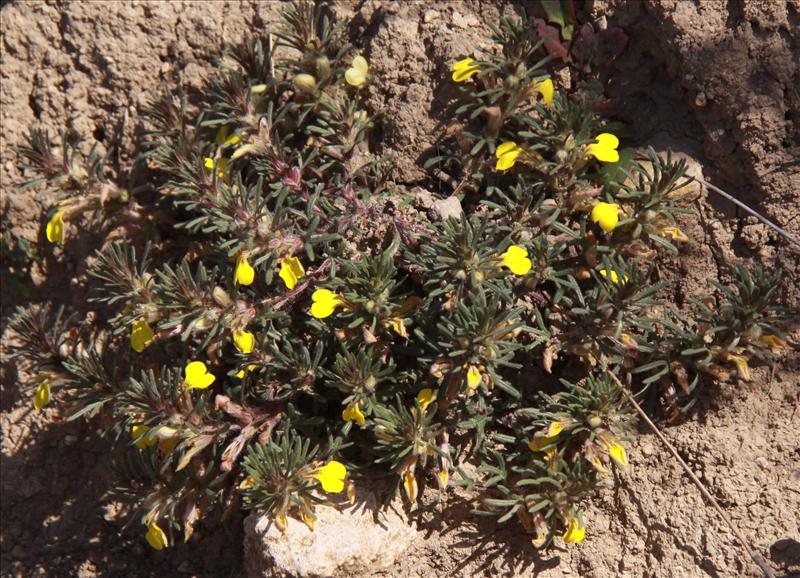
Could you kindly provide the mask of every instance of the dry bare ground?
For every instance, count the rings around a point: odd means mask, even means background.
[[[677,148],[700,161],[704,175],[797,235],[800,231],[800,0],[608,1],[575,2],[584,20],[622,28],[630,40],[624,52],[601,73],[620,119],[631,122],[639,142]],[[41,243],[44,205],[13,185],[21,179],[11,149],[28,127],[71,128],[107,148],[122,125],[124,150],[134,150],[137,110],[144,97],[162,83],[199,90],[226,42],[265,30],[277,21],[279,5],[269,2],[16,2],[2,5],[1,131],[2,229]],[[138,527],[125,528],[125,510],[108,496],[107,449],[89,423],[62,423],[56,408],[34,414],[21,370],[3,356],[0,405],[2,432],[2,512],[0,576],[238,576],[242,570],[241,518],[221,527],[201,527],[192,542],[157,554],[144,546]],[[590,505],[586,520],[590,535],[578,547],[536,553],[517,528],[474,519],[455,497],[438,517],[418,521],[427,539],[385,575],[390,576],[645,576],[652,577],[757,576],[757,571],[734,545],[734,539],[652,435],[642,430],[630,450],[633,469]],[[757,368],[752,383],[726,383],[705,392],[696,411],[684,422],[665,432],[733,519],[780,576],[800,572],[800,360],[795,349],[773,369]],[[337,11],[350,21],[350,38],[365,51],[379,80],[370,87],[370,106],[384,112],[381,151],[397,155],[397,186],[438,188],[419,165],[442,129],[441,111],[452,90],[447,80],[450,62],[487,43],[488,31],[482,22],[519,8],[511,4],[469,0],[456,2],[408,2],[368,1],[338,4]],[[785,303],[796,312],[800,309],[800,255],[770,230],[704,191],[697,202],[698,213],[683,224],[693,241],[662,270],[679,303],[707,286],[708,277],[730,282],[736,263],[781,267],[786,271]],[[2,346],[8,345],[7,318],[15,305],[30,300],[69,303],[87,312],[85,262],[98,238],[86,230],[61,253],[44,246],[31,272],[33,286],[29,296],[2,287]],[[569,72],[557,73],[562,87],[570,86]],[[794,345],[800,337],[796,323],[789,333]]]

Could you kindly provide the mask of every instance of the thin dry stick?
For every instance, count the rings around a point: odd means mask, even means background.
[[[673,456],[680,464],[689,477],[698,488],[705,499],[710,502],[735,535],[753,561],[761,570],[766,578],[776,578],[766,561],[760,554],[751,549],[743,534],[732,522],[726,513],[677,452],[673,446],[650,419],[638,403],[628,388],[606,367],[606,371],[620,388],[628,400],[634,407],[644,421],[668,449]]]
[[[800,241],[794,236],[786,231],[781,227],[774,223],[728,193],[712,184],[702,179],[695,177],[690,177],[699,183],[705,186],[710,190],[724,197],[746,211],[759,220],[786,238],[798,247],[800,247]]]

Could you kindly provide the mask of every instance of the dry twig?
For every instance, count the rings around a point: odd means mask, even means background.
[[[700,491],[703,496],[714,508],[730,528],[754,563],[760,568],[766,578],[777,578],[764,558],[752,549],[742,533],[718,503],[677,452],[674,447],[647,415],[636,400],[629,389],[607,367],[606,372],[610,375],[613,381],[619,386],[626,397],[636,410],[640,416],[667,448]]]

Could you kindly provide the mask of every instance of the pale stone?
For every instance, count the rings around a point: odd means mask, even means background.
[[[377,570],[388,568],[402,555],[408,553],[418,534],[395,503],[388,508],[377,509],[378,500],[373,493],[359,492],[359,500],[355,506],[317,506],[315,513],[317,517],[313,532],[304,523],[290,518],[285,531],[281,532],[266,516],[252,514],[245,520],[245,560],[248,578],[267,578],[291,576],[305,577],[360,577],[373,576]]]
[[[453,195],[447,198],[435,201],[431,207],[432,217],[437,220],[445,220],[451,217],[460,220],[463,210],[459,199]]]

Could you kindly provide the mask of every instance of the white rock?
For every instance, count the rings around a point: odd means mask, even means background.
[[[395,504],[389,508],[377,509],[378,500],[374,494],[363,491],[358,494],[360,499],[353,507],[346,504],[339,509],[327,506],[317,506],[315,513],[317,518],[313,532],[302,522],[289,518],[286,532],[282,532],[265,516],[251,514],[245,521],[245,563],[248,578],[268,578],[292,576],[305,578],[373,576],[376,571],[389,567],[403,554],[407,552],[419,535]]]
[[[463,211],[460,201],[457,197],[451,196],[447,198],[438,200],[434,202],[431,208],[432,217],[437,220],[445,220],[451,217],[456,219],[460,219]]]

